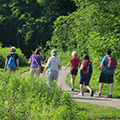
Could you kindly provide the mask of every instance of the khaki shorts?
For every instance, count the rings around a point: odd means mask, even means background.
[[[36,75],[39,76],[40,74],[40,70],[37,69],[39,68],[30,68],[30,72],[32,75]]]

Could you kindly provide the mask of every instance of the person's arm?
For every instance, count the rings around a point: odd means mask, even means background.
[[[19,59],[17,59],[17,72],[19,69]]]
[[[118,65],[116,65],[115,69],[119,68],[118,67]]]
[[[81,71],[84,70],[84,65],[81,64],[80,69]]]
[[[66,66],[64,70],[66,70],[69,66],[71,63],[70,61],[67,66]]]
[[[5,66],[4,69],[6,73],[7,67],[7,63],[8,59],[6,58],[5,62]]]
[[[47,57],[46,58],[44,61],[42,59],[41,64],[43,64],[48,60],[49,56]]]
[[[29,58],[29,64],[31,64],[31,58]]]
[[[48,68],[48,66],[45,66],[45,68],[43,72],[44,75],[45,73]]]
[[[101,70],[102,72],[103,66],[103,65],[102,62],[100,66]]]

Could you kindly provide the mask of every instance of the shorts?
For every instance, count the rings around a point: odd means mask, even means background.
[[[48,71],[47,74],[47,80],[48,78],[50,82],[53,82],[53,80],[56,80],[58,76],[58,71],[55,71],[51,70],[53,71]]]
[[[7,70],[10,70],[15,72],[16,71],[16,67],[12,68],[11,68],[7,66]]]
[[[40,70],[37,69],[39,68],[30,68],[30,72],[32,75],[36,75],[39,76],[40,74]]]
[[[70,74],[73,75],[77,75],[78,69],[70,69]]]
[[[103,73],[101,73],[99,80],[100,84],[102,82],[106,83],[110,83],[108,84],[113,83],[113,74],[111,75]]]
[[[81,84],[85,83],[85,86],[89,86],[90,79],[91,77],[91,73],[90,75],[86,74],[81,74],[79,82]]]

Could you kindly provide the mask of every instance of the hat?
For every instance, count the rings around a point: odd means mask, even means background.
[[[57,53],[55,49],[54,49],[50,52],[53,53],[56,55]]]
[[[106,52],[109,56],[111,54],[111,50],[110,49],[106,49]]]
[[[10,48],[12,49],[10,50],[14,50],[15,52],[16,48],[14,46]]]

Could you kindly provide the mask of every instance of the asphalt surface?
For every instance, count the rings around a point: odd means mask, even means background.
[[[114,107],[118,109],[120,109],[120,99],[116,98],[108,98],[105,96],[100,96],[100,97],[94,93],[94,96],[92,97],[90,97],[90,93],[88,93],[84,92],[84,96],[80,96],[78,95],[80,91],[81,90],[76,89],[73,91],[71,91],[69,86],[67,85],[65,81],[66,81],[66,77],[69,73],[70,72],[70,68],[67,68],[66,72],[64,69],[64,68],[63,66],[61,71],[59,71],[59,75],[57,83],[61,88],[63,90],[67,90],[68,93],[70,93],[72,98],[75,98],[73,99],[79,102],[85,102],[99,105],[100,106],[105,106]],[[26,72],[25,74],[27,74]]]

